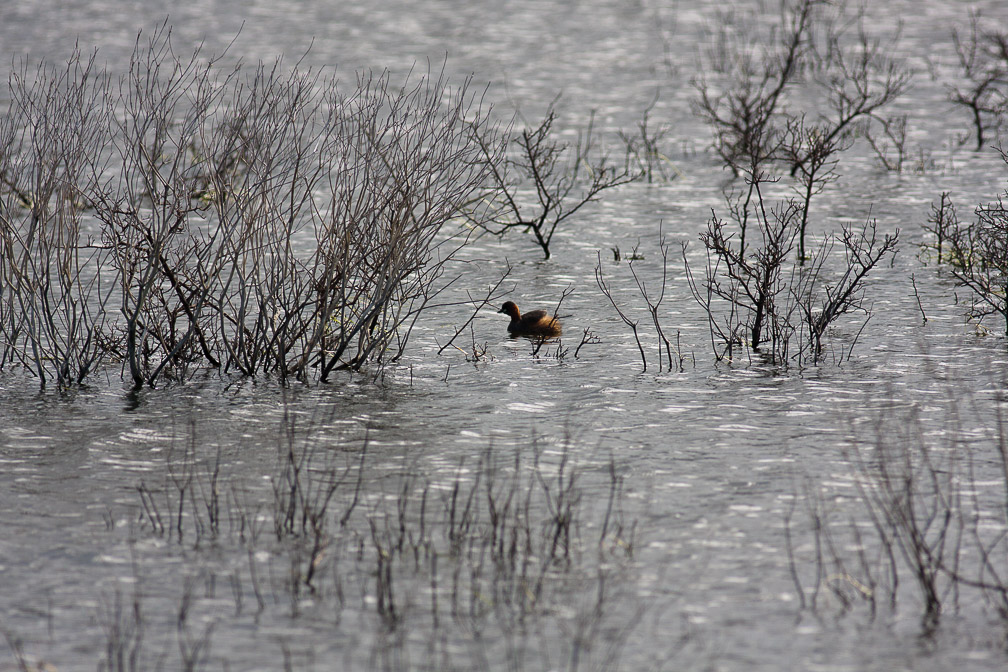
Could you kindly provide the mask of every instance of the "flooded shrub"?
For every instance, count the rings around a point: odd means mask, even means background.
[[[863,12],[851,17],[844,16],[842,5],[836,15],[828,14],[831,4],[820,0],[781,0],[779,30],[753,34],[752,23],[746,20],[744,28],[733,26],[733,20],[722,21],[721,32],[739,31],[739,35],[723,35],[715,43],[720,50],[706,56],[707,71],[693,80],[698,94],[693,110],[713,127],[715,151],[736,174],[741,174],[756,156],[786,163],[793,175],[817,148],[779,153],[778,141],[786,126],[816,114],[816,121],[806,123],[817,126],[823,142],[840,144],[857,136],[857,124],[879,118],[879,111],[901,95],[909,85],[910,72],[865,31]],[[810,88],[826,104],[823,110],[797,108],[791,89]]]
[[[864,311],[863,288],[867,275],[885,257],[895,252],[899,231],[879,237],[874,220],[861,227],[844,227],[839,234],[828,233],[811,253],[806,247],[812,200],[835,180],[839,155],[853,144],[862,130],[908,87],[910,74],[864,30],[863,14],[848,22],[826,14],[828,4],[815,0],[781,2],[782,30],[751,39],[727,34],[717,42],[721,49],[707,57],[714,75],[705,74],[693,81],[699,95],[694,110],[714,128],[714,149],[744,184],[725,192],[727,217],[713,213],[701,238],[707,257],[702,281],[693,273],[684,247],[683,255],[692,294],[708,315],[712,348],[716,358],[732,358],[738,348],[762,353],[773,363],[819,361],[824,353],[823,336],[841,315]],[[796,109],[792,90],[805,86],[827,104],[824,110]],[[796,196],[771,203],[765,193],[769,187],[790,176]],[[832,250],[843,248],[843,263],[834,269]]]
[[[668,283],[670,243],[659,226],[658,239],[658,252],[661,258],[661,270],[660,283],[654,282],[649,292],[647,285],[647,279],[635,269],[635,263],[643,259],[636,246],[628,258],[628,268],[638,290],[646,305],[649,316],[657,338],[657,360],[659,372],[665,368],[669,371],[683,371],[686,358],[679,341],[680,332],[676,332],[674,345],[661,322],[660,307],[665,298]],[[632,320],[617,302],[603,274],[601,254],[597,252],[597,263],[595,269],[596,283],[616,311],[622,322],[632,330],[642,361],[643,371],[647,372],[648,360],[641,342],[638,328],[639,320]],[[582,344],[590,337],[587,329]]]
[[[707,314],[712,348],[717,359],[732,358],[739,347],[762,354],[775,364],[785,364],[790,361],[815,363],[824,355],[824,335],[841,316],[858,311],[871,317],[864,301],[864,284],[870,272],[883,258],[895,254],[899,231],[879,237],[874,219],[859,227],[844,225],[840,235],[828,234],[807,260],[795,254],[795,245],[804,224],[807,208],[794,198],[771,205],[764,202],[761,190],[755,188],[755,208],[746,202],[750,195],[740,195],[728,203],[729,219],[720,218],[714,211],[705,231],[699,235],[707,257],[702,280],[693,273],[684,245],[683,256],[692,295]],[[845,354],[841,348],[838,362],[850,357],[856,336]],[[844,257],[838,267],[833,249],[842,248]]]
[[[860,227],[844,224],[840,235],[827,238],[822,244],[805,271],[798,274],[797,304],[803,319],[803,349],[799,355],[811,354],[812,361],[818,361],[824,353],[824,336],[837,319],[848,313],[862,313],[869,319],[871,314],[864,300],[864,286],[868,275],[884,258],[895,256],[900,231],[879,235],[876,220],[868,220]],[[837,243],[843,249],[843,263],[838,273],[828,268],[825,263]],[[857,339],[857,334],[846,350],[849,359]],[[842,361],[844,357],[842,350],[837,361]]]
[[[807,53],[817,2],[813,0],[802,0],[796,3],[781,2],[782,30],[758,46],[730,30],[731,20],[718,21],[721,32],[714,42],[718,49],[706,55],[706,72],[702,72],[692,81],[698,95],[694,103],[694,112],[712,126],[714,133],[714,149],[724,162],[737,175],[744,171],[744,166],[773,155],[774,130],[782,113],[780,109],[782,95],[801,70]],[[720,85],[711,80],[726,80],[727,85]]]
[[[800,258],[805,258],[806,225],[812,198],[834,179],[833,171],[840,154],[860,137],[868,136],[877,153],[882,147],[877,131],[872,135],[872,125],[881,125],[884,134],[896,143],[899,156],[904,155],[905,122],[901,130],[899,119],[882,116],[883,109],[904,93],[910,83],[910,71],[866,31],[862,11],[853,17],[845,17],[842,3],[834,16],[828,12],[833,4],[817,0],[781,0],[779,29],[764,34],[753,30],[750,22],[735,28],[731,20],[723,22],[717,51],[707,55],[706,70],[692,81],[698,93],[693,111],[713,128],[713,148],[735,175],[745,178],[750,204],[754,186],[780,178],[782,172],[796,179],[795,187],[804,209],[797,241]],[[825,101],[821,109],[797,106],[799,99]],[[888,166],[892,161],[882,152],[880,156]]]
[[[953,203],[947,193],[943,193],[937,206],[932,203],[931,228],[937,238],[936,246],[939,252],[939,261],[943,261],[959,285],[970,289],[972,300],[966,315],[979,323],[986,317],[993,315],[1004,321],[1004,333],[1008,335],[1008,238],[1008,213],[1002,196],[993,202],[977,206],[974,211],[974,220],[961,222],[956,215]],[[1003,158],[1008,164],[1008,154],[1002,153]]]
[[[86,222],[91,188],[103,169],[102,152],[110,140],[109,76],[96,64],[95,54],[87,55],[76,49],[63,68],[41,63],[34,72],[25,64],[10,77],[10,106],[0,118],[0,370],[9,362],[32,371],[44,388],[50,380],[60,387],[79,383],[93,371],[104,351],[107,308],[114,285],[113,274],[107,270],[109,251],[97,243]]]
[[[773,343],[769,353],[777,360],[787,361],[788,347],[794,328],[792,317],[795,307],[783,273],[785,263],[791,255],[797,233],[797,211],[792,203],[783,210],[771,210],[771,218],[756,221],[760,237],[752,248],[747,247],[744,240],[748,222],[738,218],[741,233],[737,249],[733,241],[735,237],[727,222],[713,213],[706,230],[700,237],[707,252],[706,281],[698,283],[690,269],[684,248],[684,258],[692,294],[707,314],[716,359],[733,358],[734,348],[747,344],[757,353],[764,340]],[[726,309],[719,314],[714,302],[719,299],[726,302]]]
[[[967,112],[973,125],[976,151],[982,150],[992,134],[998,136],[1008,110],[1008,32],[995,29],[980,29],[980,12],[970,11],[970,31],[963,37],[956,28],[952,33],[962,78],[949,87],[949,100]],[[968,142],[971,135],[965,134],[962,143]]]
[[[980,442],[966,436],[976,434],[951,418],[942,432],[927,431],[921,409],[915,406],[875,420],[868,439],[853,435],[843,449],[843,457],[850,466],[855,505],[862,509],[870,524],[858,524],[835,511],[836,501],[831,502],[821,490],[813,488],[804,493],[812,541],[802,555],[789,543],[794,579],[803,605],[818,610],[823,592],[833,597],[844,612],[860,604],[867,605],[872,616],[883,606],[893,610],[912,593],[911,602],[925,632],[934,631],[946,611],[988,606],[1003,625],[1008,625],[1008,572],[1005,531],[1008,527],[1008,452],[1003,424],[999,418],[993,432],[984,431]],[[798,555],[814,568],[811,580],[803,570]],[[957,418],[956,408],[944,417]]]
[[[453,642],[437,655],[460,665],[496,655],[517,667],[536,656],[535,647],[542,646],[543,661],[561,659],[610,670],[645,609],[634,581],[638,526],[624,514],[624,477],[614,459],[589,469],[576,463],[570,438],[553,445],[535,437],[511,452],[488,447],[447,474],[419,474],[414,468],[384,467],[374,461],[367,436],[333,442],[325,413],[307,420],[292,411],[284,415],[277,439],[277,463],[249,482],[238,480],[227,461],[220,462],[221,445],[203,446],[196,436],[201,429],[191,424],[184,449],[167,451],[164,478],[139,487],[139,532],[176,542],[165,547],[139,544],[134,572],[143,567],[144,554],[183,551],[187,561],[201,568],[196,578],[185,564],[182,587],[166,599],[148,586],[134,597],[132,612],[117,606],[105,616],[117,659],[127,654],[145,660],[151,651],[135,651],[131,633],[139,629],[156,642],[166,634],[157,622],[140,620],[164,600],[178,607],[183,659],[194,658],[213,630],[254,627],[242,619],[249,604],[257,625],[307,616],[340,634],[343,618],[362,645],[354,660],[376,655],[400,657],[423,655],[422,641]],[[221,582],[215,572],[224,570],[235,603],[232,617],[222,608],[223,596],[211,601],[215,617],[199,636],[200,590],[193,590],[195,579],[210,586]],[[218,571],[214,559],[229,558]],[[221,521],[211,534],[210,519]]]
[[[491,178],[495,196],[479,209],[486,218],[478,224],[492,234],[502,236],[512,229],[520,229],[532,234],[547,260],[551,255],[550,245],[557,228],[587,204],[598,199],[601,192],[639,179],[642,174],[629,171],[629,161],[621,168],[610,164],[608,156],[597,149],[593,135],[593,116],[574,144],[566,144],[557,139],[554,129],[557,113],[552,103],[539,125],[510,132],[509,149],[502,164],[494,160],[495,144],[477,132],[476,137],[484,152],[487,163],[493,167]]]
[[[148,37],[138,36],[128,73],[117,79],[88,76],[92,66],[75,56],[66,72],[43,65],[31,84],[15,80],[14,103],[1,128],[5,227],[0,304],[5,361],[21,363],[41,377],[82,380],[101,356],[118,359],[135,388],[166,376],[183,380],[208,367],[250,376],[264,374],[325,380],[335,369],[382,365],[401,356],[416,318],[435,293],[445,267],[467,237],[445,225],[464,215],[480,224],[484,220],[469,205],[493,197],[495,187],[487,185],[502,156],[497,127],[470,87],[471,79],[451,84],[442,70],[394,83],[389,73],[361,73],[350,86],[316,72],[262,64],[250,72],[239,66],[228,69],[199,49],[179,58],[166,23]]]

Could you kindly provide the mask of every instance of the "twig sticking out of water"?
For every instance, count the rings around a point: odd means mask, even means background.
[[[912,284],[916,301],[920,312],[922,316],[922,323],[925,324],[928,322],[928,319],[923,308],[921,300],[915,280],[915,276],[912,272],[911,276]]]
[[[452,344],[457,337],[472,323],[480,310],[498,298],[497,290],[508,276],[512,270],[512,265],[507,261],[507,267],[502,273],[498,280],[493,285],[488,287],[486,294],[478,301],[474,300],[467,290],[469,302],[475,305],[475,309],[469,318],[460,326],[455,331],[454,335],[445,344],[440,346],[438,353],[439,355]]]
[[[595,269],[595,275],[597,284],[602,292],[610,302],[623,322],[632,330],[642,361],[642,372],[647,372],[647,359],[639,337],[637,321],[631,320],[622,310],[616,302],[608,285],[603,276],[600,252],[597,252],[597,263]]]
[[[568,285],[562,292],[562,294],[552,314],[552,320],[559,321],[559,312],[563,302],[574,290],[572,285]],[[548,342],[552,342],[551,339],[544,337],[539,337],[532,340],[532,356],[537,357],[543,345]],[[566,350],[562,348],[562,341],[557,338],[557,352],[556,350],[557,359],[562,359]]]
[[[589,328],[584,328],[583,335],[581,341],[575,349],[574,356],[577,360],[578,354],[583,346],[587,344],[597,344],[601,343],[601,339]]]

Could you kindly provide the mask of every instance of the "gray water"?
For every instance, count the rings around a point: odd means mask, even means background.
[[[111,69],[124,68],[139,28],[149,30],[169,14],[176,45],[221,49],[238,35],[227,56],[251,62],[276,59],[333,69],[350,80],[356,70],[390,68],[397,76],[444,61],[453,77],[474,73],[505,116],[517,107],[533,119],[562,91],[561,123],[572,129],[594,110],[599,131],[613,143],[615,129],[630,128],[658,92],[652,119],[672,127],[664,148],[679,177],[672,181],[622,186],[558,231],[549,261],[524,237],[480,238],[465,250],[465,287],[477,292],[512,262],[511,298],[522,306],[549,307],[571,286],[563,307],[567,354],[532,353],[528,343],[506,339],[504,317],[484,309],[459,347],[486,343],[488,355],[473,363],[459,349],[437,350],[472,311],[467,305],[438,308],[422,316],[403,362],[375,376],[346,374],[325,385],[282,387],[270,381],[206,379],[130,394],[113,367],[79,391],[39,393],[34,379],[8,372],[0,380],[0,627],[27,660],[62,670],[100,668],[113,638],[117,595],[128,613],[135,594],[143,605],[142,669],[181,669],[184,648],[207,636],[198,670],[414,668],[630,669],[989,670],[1006,666],[1005,623],[976,593],[951,600],[936,631],[922,629],[920,599],[906,586],[894,607],[844,609],[823,590],[815,609],[801,607],[784,536],[789,513],[796,571],[807,591],[816,572],[807,497],[816,492],[837,519],[868,525],[854,485],[853,436],[873,445],[901,439],[899,427],[935,446],[957,444],[973,458],[970,488],[981,501],[1004,488],[995,447],[1008,363],[1005,340],[964,321],[966,291],[918,256],[930,202],[950,190],[962,214],[1002,193],[1008,169],[993,151],[974,153],[956,144],[969,119],[945,102],[945,85],[957,76],[950,27],[968,25],[968,6],[1007,20],[1004,3],[893,2],[869,6],[870,26],[884,36],[903,26],[897,54],[916,70],[913,86],[893,109],[910,115],[912,157],[903,173],[883,171],[867,148],[858,144],[841,157],[840,180],[819,197],[815,235],[872,216],[883,232],[902,231],[895,261],[875,270],[866,291],[873,310],[849,360],[787,370],[745,357],[717,364],[710,352],[706,319],[689,294],[677,241],[692,241],[688,254],[698,263],[698,236],[729,177],[708,149],[710,131],[690,114],[691,79],[717,13],[703,2],[261,2],[123,3],[50,0],[0,7],[0,43],[7,61],[65,58],[74,44],[95,45]],[[330,578],[295,607],[283,579],[291,549],[243,542],[233,530],[199,544],[152,533],[136,487],[171,494],[169,466],[190,444],[203,465],[220,449],[223,476],[269,527],[285,414],[298,417],[297,443],[332,451],[338,464],[353,465],[368,436],[362,513],[383,520],[408,476],[444,494],[456,478],[472,481],[479,456],[488,452],[504,462],[539,451],[549,474],[565,448],[581,474],[584,547],[563,588],[525,624],[506,627],[494,620],[432,624],[427,614],[429,574],[397,574],[404,618],[391,630],[375,616],[374,575],[366,553],[331,551],[345,586]],[[603,622],[574,662],[569,655],[579,618],[594,604],[596,566],[590,539],[608,495],[610,461],[623,479],[622,518],[636,530],[633,553],[613,560]],[[683,371],[657,371],[645,309],[627,268],[610,250],[640,248],[639,272],[659,278],[658,227],[674,244],[662,321],[686,354]],[[633,337],[594,284],[596,253],[621,305],[639,317],[651,367],[644,373]],[[267,589],[264,609],[255,610],[249,554]],[[833,347],[849,347],[862,321],[840,323]],[[188,591],[193,607],[184,633],[178,627],[180,603]],[[0,669],[18,669],[14,651],[0,651]],[[586,327],[601,340],[572,353]],[[922,320],[911,275],[927,317]]]

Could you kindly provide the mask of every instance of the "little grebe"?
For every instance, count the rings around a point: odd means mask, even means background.
[[[543,310],[535,310],[522,315],[514,302],[506,301],[498,312],[509,315],[511,320],[507,328],[512,337],[518,337],[541,338],[546,339],[559,337],[563,331],[560,322]]]

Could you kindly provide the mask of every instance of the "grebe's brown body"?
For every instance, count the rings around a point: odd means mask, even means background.
[[[562,327],[559,321],[544,310],[535,310],[522,314],[514,302],[506,301],[498,312],[507,314],[511,319],[507,329],[512,337],[523,337],[544,339],[557,338],[562,334]]]

